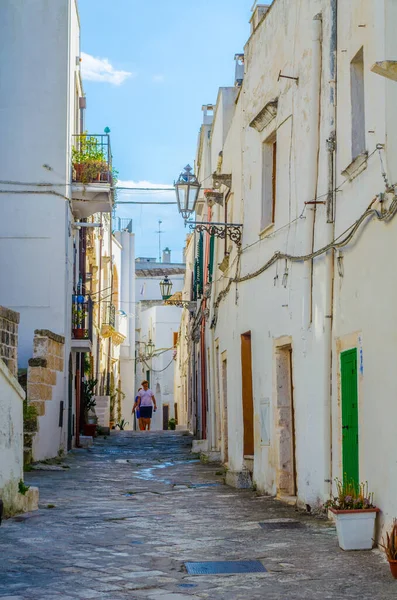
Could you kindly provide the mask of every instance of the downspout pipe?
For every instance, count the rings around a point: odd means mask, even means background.
[[[319,142],[320,138],[321,94],[322,48],[322,17],[320,13],[313,18],[311,27],[312,51],[312,63],[311,86],[310,95],[312,100],[310,114],[310,121],[308,145],[308,178],[307,200],[312,203],[316,198],[317,194],[318,176]],[[306,300],[304,308],[304,328],[309,330],[312,320],[313,263],[313,260],[307,261],[305,278],[307,281],[307,289]],[[312,204],[307,206],[306,213],[306,224],[308,235],[308,253],[313,252],[314,242],[314,237],[316,205]]]
[[[99,371],[100,367],[99,363],[100,359],[100,350],[101,336],[100,334],[102,317],[101,312],[102,304],[101,306],[102,284],[102,261],[103,239],[103,227],[101,230],[99,248],[99,261],[98,294],[98,305],[97,316],[98,320],[97,325],[98,330],[97,334],[96,355],[96,359],[95,378],[98,382],[96,388],[96,394],[99,395]],[[103,215],[101,211],[100,216],[100,222],[103,226]]]
[[[333,395],[333,316],[334,292],[335,251],[331,250],[325,255],[326,267],[326,279],[324,317],[324,347],[325,351],[324,396],[325,401],[324,416],[324,500],[329,499],[332,489],[332,481],[333,477],[332,468],[332,429],[333,413],[332,409]],[[327,140],[328,160],[328,193],[326,207],[326,243],[330,243],[334,239],[335,233],[336,184],[337,118],[337,57],[338,41],[337,37],[338,27],[338,0],[331,0],[330,5],[331,16],[330,51],[329,58],[330,62],[329,113],[329,122],[330,132]]]

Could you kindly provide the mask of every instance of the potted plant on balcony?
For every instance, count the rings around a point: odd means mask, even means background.
[[[95,181],[100,181],[102,173],[107,173],[109,170],[104,149],[95,136],[89,136],[85,133],[78,137],[77,146],[72,147],[72,161],[75,174],[74,180],[85,184]]]
[[[332,497],[324,506],[334,515],[337,530],[339,546],[344,550],[359,550],[372,549],[373,543],[376,516],[380,509],[373,504],[373,493],[369,493],[368,483],[362,483],[358,486],[354,480],[342,482],[336,478],[337,495]]]
[[[397,579],[397,519],[394,519],[391,531],[386,533],[386,538],[382,538],[382,543],[379,544],[381,548],[385,551],[387,559],[388,560],[391,572],[394,578]]]
[[[72,331],[74,339],[84,339],[86,335],[86,329],[82,326],[85,324],[85,320],[87,313],[83,306],[80,304],[72,304]]]
[[[83,399],[84,413],[85,421],[83,429],[84,435],[94,437],[95,435],[97,424],[97,417],[94,408],[96,404],[94,393],[98,380],[96,379],[89,379],[83,382]]]

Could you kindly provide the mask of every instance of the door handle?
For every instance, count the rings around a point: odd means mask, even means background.
[[[347,425],[343,426],[342,425],[342,429],[349,429],[349,426]]]

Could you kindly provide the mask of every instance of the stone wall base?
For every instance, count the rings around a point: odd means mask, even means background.
[[[202,452],[200,457],[203,462],[214,463],[220,463],[221,461],[221,452],[219,451],[208,451],[206,452]]]
[[[226,477],[225,484],[235,488],[242,489],[248,489],[252,488],[252,479],[251,474],[248,470],[246,471],[226,471]]]
[[[10,517],[22,512],[30,512],[38,509],[39,495],[39,488],[31,486],[24,494],[20,494],[18,488],[19,481],[13,480],[8,482],[0,492],[0,498],[2,499],[4,508],[4,517]]]
[[[192,445],[192,453],[199,453],[208,451],[208,440],[193,440]]]

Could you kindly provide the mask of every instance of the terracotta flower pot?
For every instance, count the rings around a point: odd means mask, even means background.
[[[84,339],[86,330],[81,328],[76,328],[74,329],[73,330],[73,335],[74,339]]]
[[[84,434],[86,436],[95,437],[96,429],[97,425],[95,424],[85,424],[83,428]]]
[[[394,578],[397,579],[397,560],[389,560],[389,564],[391,572]]]

